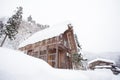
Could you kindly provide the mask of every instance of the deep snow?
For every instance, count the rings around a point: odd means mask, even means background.
[[[23,53],[22,52],[10,50],[11,49],[0,48],[0,76],[0,80],[77,80],[81,79],[84,80],[88,80],[86,76],[78,72],[71,71],[67,70],[62,70],[54,69],[49,65],[47,63],[40,59],[34,58]]]
[[[109,70],[101,69],[93,71],[87,70],[89,71],[73,70],[57,69],[55,69],[53,68],[44,61],[40,59],[35,58],[31,56],[29,56],[21,52],[8,49],[4,48],[0,48],[0,80],[118,80],[120,79],[120,75],[113,75],[113,73]]]

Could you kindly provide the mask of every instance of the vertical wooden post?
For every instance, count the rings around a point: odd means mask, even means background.
[[[46,42],[46,62],[48,62],[48,48],[47,39]]]
[[[58,41],[58,37],[57,35],[56,44],[56,56],[55,60],[56,58],[55,63],[55,68],[58,68],[58,45],[59,39]]]
[[[48,63],[48,47],[47,45],[46,54],[46,60]]]
[[[39,48],[38,56],[40,59],[40,53],[41,51],[39,46]]]
[[[67,70],[67,58],[66,54],[64,54],[65,62],[65,67]],[[65,53],[67,53],[66,50]]]

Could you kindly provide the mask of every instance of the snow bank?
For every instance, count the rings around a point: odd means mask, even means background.
[[[58,25],[55,25],[45,29],[38,32],[37,32],[30,37],[26,40],[22,42],[19,46],[19,48],[27,45],[30,44],[40,41],[41,41],[45,39],[51,38],[55,36],[57,36],[64,32],[64,31],[68,29],[68,26],[66,26],[70,23],[68,22],[63,23]]]
[[[120,80],[120,75],[116,76],[117,75],[113,75],[113,73],[109,70],[101,70],[89,71],[73,70],[57,69],[52,68],[52,67],[42,60],[40,59],[35,58],[31,56],[29,56],[21,52],[8,49],[2,48],[0,48],[0,76],[0,80]]]
[[[62,70],[54,69],[45,62],[44,61],[40,59],[34,58],[23,53],[22,52],[10,50],[11,49],[0,48],[0,76],[0,80],[80,80],[80,79],[84,80],[88,80],[86,76],[80,73],[68,70]]]
[[[90,70],[82,72],[83,74],[87,75],[87,78],[88,76],[90,80],[120,80],[120,74],[116,76],[117,75],[113,75],[112,71],[108,69],[96,69],[94,70]]]
[[[46,75],[52,72],[51,70],[52,70],[51,66],[50,66],[45,62],[42,60],[37,59],[22,53],[18,51],[14,51],[9,49],[0,48],[0,52],[1,50],[0,55],[0,80],[36,80],[40,79],[39,80],[47,76],[45,76],[46,73]],[[46,80],[48,80],[47,78]]]

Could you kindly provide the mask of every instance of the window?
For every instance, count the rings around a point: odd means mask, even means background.
[[[64,40],[64,46],[67,47],[67,42],[68,41]]]
[[[42,55],[46,54],[46,53],[45,49],[44,51],[40,51],[40,55]]]
[[[40,58],[44,60],[47,61],[46,51],[44,50],[45,51],[40,51],[39,55],[39,59]]]
[[[38,51],[35,51],[33,54],[33,56],[38,57]]]
[[[32,50],[28,50],[27,53],[28,55],[32,55]]]
[[[55,55],[50,55],[50,60],[55,60]]]

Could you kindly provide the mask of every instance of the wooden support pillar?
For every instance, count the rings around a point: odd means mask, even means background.
[[[46,48],[46,62],[48,62],[48,45]]]
[[[58,45],[59,39],[57,35],[56,46],[56,56],[55,60],[56,58],[55,63],[55,68],[58,68]]]
[[[64,53],[65,61],[65,67],[67,70],[67,58],[66,54],[65,54]],[[66,53],[66,50],[65,52]]]
[[[41,58],[40,57],[41,50],[39,46],[39,53],[38,51],[39,56],[37,57]]]
[[[48,62],[48,48],[47,39],[46,42],[46,62]]]

